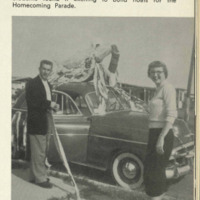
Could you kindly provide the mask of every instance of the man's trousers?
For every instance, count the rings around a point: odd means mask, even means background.
[[[47,114],[48,122],[48,131],[46,135],[29,135],[30,137],[30,147],[31,153],[30,172],[30,180],[34,180],[36,182],[34,183],[39,183],[47,181],[47,169],[45,165],[45,159],[46,159],[49,147],[50,137],[53,130],[53,125],[52,127],[53,120],[52,122],[52,117],[51,113],[49,113]]]

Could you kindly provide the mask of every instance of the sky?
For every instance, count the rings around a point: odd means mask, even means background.
[[[80,51],[89,48],[92,42],[99,41],[103,44],[115,44],[119,47],[120,55],[118,69],[120,82],[132,84],[140,86],[154,86],[152,82],[147,76],[147,68],[149,63],[155,60],[159,60],[163,62],[167,65],[169,73],[168,81],[178,88],[187,88],[187,83],[191,59],[193,45],[194,27],[194,18],[175,18],[119,17],[21,17],[17,16],[12,18],[12,76],[28,77],[35,77],[38,73],[38,67],[41,59],[46,59],[53,60],[61,63],[76,54]],[[105,61],[105,66],[108,66]]]

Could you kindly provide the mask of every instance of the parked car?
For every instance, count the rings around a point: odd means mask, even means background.
[[[60,109],[53,114],[55,125],[62,143],[67,158],[70,162],[82,165],[101,170],[109,170],[117,183],[123,187],[132,189],[140,186],[143,181],[143,165],[147,143],[148,133],[148,116],[147,112],[136,105],[135,110],[131,109],[130,103],[122,96],[118,90],[108,87],[108,99],[106,102],[106,109],[104,114],[97,113],[99,104],[99,100],[95,92],[93,84],[89,83],[65,83],[58,86],[53,92],[53,99],[60,105]],[[170,163],[166,170],[166,174],[168,178],[174,178],[185,174],[191,169],[190,160],[193,156],[194,146],[194,141],[185,121],[177,119],[174,125],[174,132],[175,136],[174,147],[170,159]],[[26,119],[27,107],[25,99],[25,93],[23,92],[16,102],[12,109],[12,154],[13,158],[18,158],[27,159],[28,155],[28,141],[26,133]],[[51,162],[59,162],[60,160],[52,137],[51,136],[50,149],[48,159]]]

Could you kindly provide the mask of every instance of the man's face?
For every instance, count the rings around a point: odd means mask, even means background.
[[[43,64],[39,69],[39,71],[40,75],[43,80],[47,80],[48,78],[48,77],[52,71],[52,66],[47,64]]]

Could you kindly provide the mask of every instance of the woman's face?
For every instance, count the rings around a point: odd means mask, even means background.
[[[150,75],[149,73],[150,76],[149,76],[154,83],[158,86],[162,84],[161,83],[167,78],[165,78],[165,74],[162,67],[154,67],[156,68],[152,68],[150,71]]]

